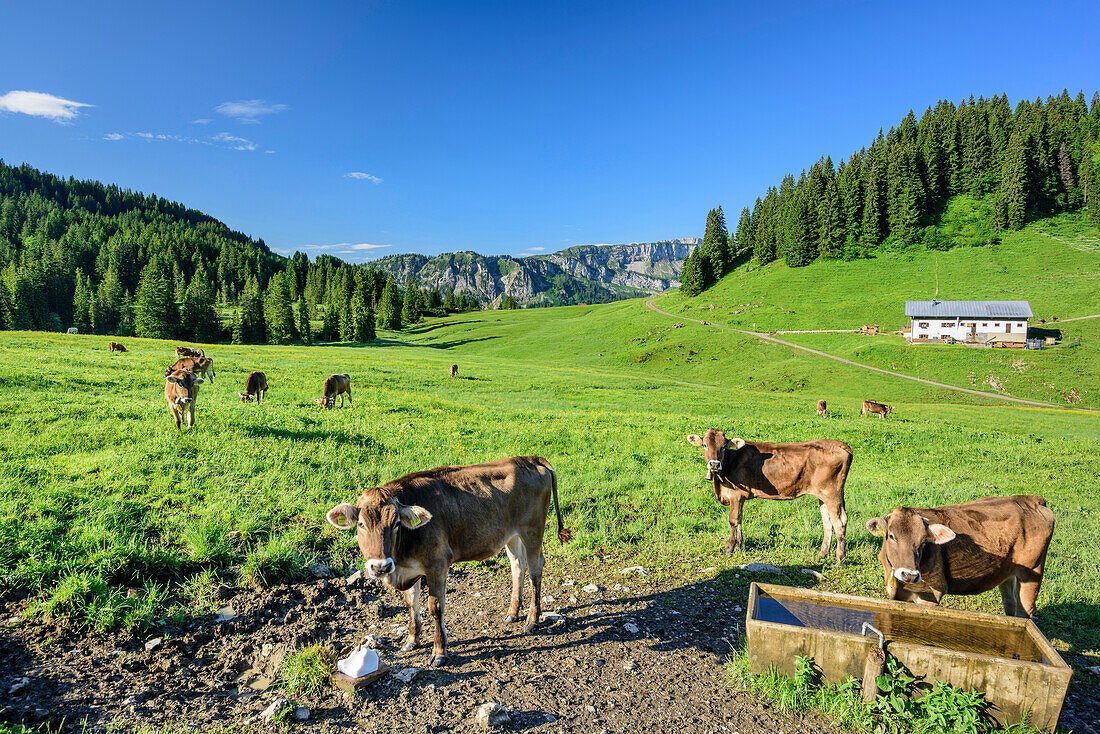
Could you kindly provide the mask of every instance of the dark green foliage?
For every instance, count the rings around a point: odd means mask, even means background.
[[[210,342],[221,338],[221,326],[215,309],[214,296],[211,283],[205,270],[198,270],[185,291],[181,308],[181,328],[183,337],[193,341]]]
[[[351,316],[354,327],[353,340],[359,343],[366,343],[375,340],[375,315],[367,301],[366,292],[359,289],[352,298]]]
[[[515,310],[519,308],[518,304],[514,296],[510,295],[505,295],[501,301],[500,308],[503,310]]]
[[[421,294],[416,284],[415,279],[411,278],[407,284],[401,310],[401,317],[403,322],[407,324],[414,324],[419,322],[422,316],[423,310]]]
[[[282,272],[274,274],[269,281],[267,293],[264,299],[264,315],[267,334],[267,342],[273,344],[288,344],[296,340],[298,336],[292,304],[288,274]]]
[[[299,301],[299,305],[297,313],[299,337],[304,345],[311,345],[313,341],[313,335],[309,312],[305,299]]]
[[[380,300],[377,316],[377,325],[381,328],[393,330],[400,329],[402,325],[402,301],[394,280],[391,276],[386,282]]]
[[[136,295],[134,310],[134,327],[136,336],[148,338],[167,339],[175,337],[179,326],[179,314],[169,270],[160,258],[151,261],[142,272]]]
[[[718,281],[732,267],[732,258],[730,254],[728,233],[724,216],[721,206],[708,212],[703,241],[699,248],[702,259],[702,270],[706,287]]]
[[[246,284],[241,294],[239,302],[239,310],[235,320],[233,332],[233,342],[238,344],[247,343],[263,343],[267,337],[267,331],[265,319],[264,299],[256,279],[250,279]]]
[[[688,296],[696,296],[704,290],[703,258],[698,247],[686,258],[680,275],[681,287],[681,292]]]

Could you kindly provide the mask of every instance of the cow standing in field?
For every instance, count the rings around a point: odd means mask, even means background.
[[[201,357],[187,357],[180,359],[169,369],[170,371],[181,370],[190,371],[203,376],[204,378],[209,377],[212,384],[215,376],[212,358],[203,356]]]
[[[169,370],[165,377],[165,398],[176,425],[177,430],[181,430],[181,423],[185,422],[189,429],[193,427],[195,420],[195,403],[200,385],[204,383],[204,379],[189,371],[183,370]]]
[[[529,455],[474,466],[446,467],[414,473],[362,493],[355,504],[339,504],[327,513],[328,522],[340,530],[356,529],[358,545],[364,557],[367,575],[401,591],[408,606],[409,634],[403,652],[419,647],[421,627],[420,602],[421,578],[429,594],[428,608],[435,621],[431,665],[437,667],[445,664],[447,639],[444,620],[446,582],[449,567],[455,563],[488,559],[506,549],[512,572],[512,592],[505,622],[519,621],[525,573],[531,577],[533,592],[524,630],[529,632],[539,623],[541,611],[541,584],[544,561],[542,546],[550,500],[554,502],[560,542],[566,543],[571,536],[563,524],[558,502],[556,472],[544,458]]]
[[[836,534],[836,563],[841,563],[846,551],[846,514],[843,489],[853,456],[852,450],[846,443],[836,440],[820,440],[797,443],[777,443],[747,442],[739,438],[728,440],[719,429],[708,429],[703,437],[693,434],[687,437],[688,442],[703,449],[707,467],[706,479],[712,481],[715,495],[719,502],[730,507],[729,518],[731,534],[724,552],[730,553],[742,543],[742,509],[745,501],[754,498],[788,500],[809,494],[819,499],[824,536],[818,557],[825,558]]]
[[[79,333],[79,331],[77,327],[69,327],[66,333],[69,335],[74,335]]]
[[[204,357],[205,355],[203,350],[199,348],[194,348],[179,346],[174,349],[178,360],[185,357]]]
[[[109,342],[109,353],[120,352],[126,352],[127,350],[122,344],[113,342]]]
[[[457,377],[458,375],[458,365],[456,364],[452,364],[450,368],[450,376],[453,377]]]
[[[325,409],[335,408],[335,399],[339,394],[341,402],[341,409],[344,405],[344,395],[346,392],[348,404],[352,405],[352,396],[350,382],[350,376],[347,374],[335,374],[327,378],[324,383],[323,390],[323,396],[317,400]]]
[[[892,412],[893,406],[889,406],[872,400],[864,400],[862,404],[861,416],[878,413],[881,419],[884,419],[885,415]]]
[[[242,402],[247,402],[256,397],[258,403],[262,403],[264,395],[268,388],[265,374],[262,372],[255,371],[250,373],[246,381],[246,389],[244,393],[239,393]]]
[[[1041,495],[1019,495],[1007,497],[986,497],[962,504],[933,508],[896,508],[888,515],[867,521],[867,528],[874,535],[884,539],[879,554],[885,577],[887,596],[895,600],[938,604],[944,594],[974,595],[999,587],[1006,616],[1032,617],[1042,580],[1047,552],[1054,528],[1054,516]]]
[[[826,400],[822,399],[818,401],[816,411],[819,416],[823,417],[827,417],[827,409]]]

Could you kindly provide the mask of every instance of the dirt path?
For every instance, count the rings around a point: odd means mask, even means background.
[[[913,376],[860,363],[835,355],[780,339],[765,333],[755,332],[679,315],[672,314],[657,307],[654,303],[655,297],[646,301],[646,306],[654,311],[678,320],[686,320],[751,336],[830,359],[853,366],[899,378],[960,392],[1011,402],[1047,408],[1052,408],[1090,412],[1100,412],[1100,410],[1064,406],[960,387]]]
[[[1055,325],[1055,326],[1059,323],[1082,320],[1089,319],[1100,318],[1100,314],[1096,314],[1094,315],[1082,316],[1069,318],[1065,319],[1060,319],[1059,321],[1044,325],[1045,326]]]
[[[372,633],[380,656],[395,672],[411,666],[419,669],[409,683],[389,675],[355,695],[327,687],[317,696],[291,696],[295,704],[309,707],[309,719],[291,724],[292,732],[397,731],[422,732],[479,731],[472,718],[479,705],[493,701],[505,707],[511,718],[510,731],[581,734],[653,731],[715,733],[835,732],[819,715],[783,716],[770,705],[729,688],[724,679],[724,659],[743,634],[749,578],[725,572],[703,582],[661,581],[620,573],[621,564],[569,565],[548,557],[544,610],[557,613],[530,635],[502,620],[510,581],[507,562],[502,557],[488,565],[456,567],[448,584],[447,621],[451,653],[445,668],[428,669],[429,647],[399,653],[406,627],[404,605],[399,595],[363,580],[350,585],[342,578],[277,587],[267,591],[226,590],[221,603],[231,605],[237,617],[221,622],[208,615],[138,637],[75,635],[62,629],[12,620],[28,603],[10,593],[0,599],[0,721],[31,725],[88,720],[87,732],[102,732],[109,723],[124,732],[172,726],[171,731],[273,731],[258,715],[283,694],[276,678],[286,651],[320,641],[344,650]],[[425,614],[425,637],[430,646],[430,616]]]

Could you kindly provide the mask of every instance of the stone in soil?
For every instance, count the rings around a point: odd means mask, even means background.
[[[420,671],[420,668],[411,667],[407,667],[393,673],[393,677],[397,680],[403,683],[408,684],[417,676]]]
[[[737,568],[750,572],[769,573],[781,573],[782,571],[781,567],[766,563],[750,563],[737,566]]]
[[[260,718],[266,722],[271,722],[282,712],[293,705],[285,698],[277,698],[260,714]]]
[[[303,721],[308,720],[310,716],[310,709],[305,706],[298,706],[295,710],[293,715],[296,720]]]
[[[595,584],[589,584],[584,586],[582,590],[587,593],[596,593],[599,591],[599,587]]]
[[[504,726],[510,722],[510,717],[506,710],[499,704],[492,702],[480,705],[476,711],[475,719],[478,726],[484,729],[489,729]]]

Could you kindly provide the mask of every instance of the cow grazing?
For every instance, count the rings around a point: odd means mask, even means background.
[[[867,521],[868,531],[884,540],[879,555],[885,577],[887,596],[896,600],[938,604],[944,594],[974,595],[999,587],[1006,616],[1029,617],[1033,615],[1043,575],[1046,555],[1054,527],[1054,516],[1041,495],[1018,495],[1007,497],[987,497],[961,504],[935,508],[896,508],[888,515]]]
[[[458,375],[458,365],[456,364],[452,364],[450,368],[450,376],[453,377],[457,377]]]
[[[190,371],[203,376],[204,378],[209,377],[211,383],[213,383],[215,375],[212,358],[203,356],[201,357],[186,357],[178,360],[169,370],[173,371],[178,370]]]
[[[177,359],[180,359],[186,357],[204,357],[205,355],[203,350],[199,348],[194,348],[179,346],[175,348]]]
[[[258,403],[262,403],[264,395],[268,388],[265,374],[262,372],[255,371],[250,373],[246,381],[246,389],[244,393],[239,393],[242,402],[247,402],[256,397]]]
[[[836,562],[840,563],[845,555],[847,518],[844,503],[843,489],[853,456],[852,450],[846,443],[836,440],[820,440],[798,443],[778,443],[746,442],[739,438],[728,440],[719,429],[708,429],[702,438],[694,434],[687,436],[688,443],[703,448],[707,466],[706,479],[712,481],[715,494],[720,503],[730,507],[729,518],[731,534],[724,552],[729,553],[742,543],[742,508],[745,501],[754,498],[788,500],[809,494],[819,499],[824,532],[824,538],[818,557],[825,558],[836,533]]]
[[[817,414],[822,417],[827,417],[827,407],[826,400],[822,399],[817,402]]]
[[[864,400],[862,404],[861,416],[877,413],[880,417],[880,419],[884,419],[885,415],[892,412],[893,406],[889,406],[872,400]]]
[[[193,427],[195,420],[195,403],[200,385],[204,383],[204,379],[187,370],[167,370],[165,377],[165,397],[169,409],[174,419],[177,430],[181,430],[181,422],[185,422],[189,428]]]
[[[512,592],[505,622],[519,621],[525,572],[532,578],[533,594],[526,618],[525,632],[536,627],[541,611],[541,584],[544,561],[542,546],[549,505],[553,499],[560,542],[567,542],[572,536],[563,524],[558,502],[556,472],[544,458],[529,455],[472,466],[446,467],[414,473],[362,493],[355,504],[341,503],[327,513],[328,522],[340,530],[356,529],[358,545],[364,557],[367,574],[401,591],[408,606],[409,635],[402,651],[412,650],[420,644],[420,582],[423,578],[429,597],[428,608],[434,619],[434,636],[430,665],[440,667],[446,660],[447,637],[444,625],[445,595],[448,568],[455,563],[488,559],[506,548],[512,571]]]
[[[69,327],[66,332],[66,333],[70,335],[76,334],[80,333],[77,327]]]
[[[121,344],[113,342],[109,342],[109,353],[120,352],[125,352],[128,350]]]
[[[350,376],[347,374],[335,374],[327,378],[324,383],[323,390],[323,397],[316,400],[326,409],[335,408],[335,398],[340,395],[341,407],[344,407],[344,395],[346,392],[348,404],[352,405],[352,396],[350,382]]]

